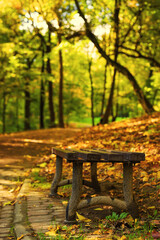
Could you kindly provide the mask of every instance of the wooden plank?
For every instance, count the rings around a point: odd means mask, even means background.
[[[101,159],[100,159],[101,161],[110,162],[110,161],[121,162],[125,159],[124,158],[123,154],[116,153],[112,153],[109,151],[110,152],[98,150],[95,149],[91,151],[97,153],[101,155]]]
[[[113,162],[126,162],[130,161],[133,162],[137,162],[144,161],[145,159],[145,155],[144,153],[134,152],[128,152],[112,150],[99,149],[95,149],[89,150],[91,149],[86,149],[86,151],[89,151],[97,153],[101,155],[101,160],[105,159],[104,160],[104,161]]]
[[[101,158],[100,154],[95,153],[90,151],[84,151],[73,149],[66,149],[52,148],[52,153],[61,157],[67,159],[67,161],[71,162],[74,161],[96,161],[98,162]]]
[[[130,152],[115,150],[109,150],[101,149],[99,150],[107,153],[111,152],[109,153],[117,153],[122,154],[125,158],[127,160],[141,160],[141,161],[145,160],[145,154],[140,152]]]
[[[71,162],[75,161],[94,162],[131,162],[135,163],[146,160],[145,159],[145,155],[144,153],[134,152],[128,152],[112,150],[100,149],[83,149],[79,150],[73,149],[66,149],[52,148],[52,153],[53,153],[63,158],[67,159],[67,161]]]
[[[77,151],[78,158],[80,158],[87,161],[99,161],[101,159],[101,155],[90,150],[89,151],[77,150],[76,153]]]
[[[68,160],[76,160],[77,158],[77,153],[71,149],[70,151],[70,149],[66,149],[52,148],[52,153],[63,158],[64,158]]]

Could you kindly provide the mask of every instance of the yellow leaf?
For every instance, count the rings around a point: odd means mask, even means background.
[[[25,235],[22,234],[18,239],[17,237],[17,240],[21,240]]]
[[[68,203],[68,201],[62,201],[62,204],[66,206]]]
[[[126,236],[124,235],[119,239],[122,240],[126,240]]]
[[[134,220],[131,215],[129,215],[126,217],[126,221],[131,224],[135,223],[134,222]]]
[[[57,235],[55,230],[51,230],[51,231],[44,233],[47,235],[52,236],[56,236]]]
[[[148,182],[149,176],[147,176],[147,175],[143,177],[143,181],[146,182]]]
[[[80,221],[89,222],[91,222],[91,220],[86,218],[78,213],[79,212],[76,212],[77,216]]]
[[[99,208],[95,208],[97,209],[93,209],[96,210],[101,211],[105,209]]]
[[[155,207],[156,206],[152,206],[148,207],[148,209],[154,209]]]

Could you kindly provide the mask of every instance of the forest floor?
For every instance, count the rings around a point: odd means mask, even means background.
[[[140,220],[133,221],[130,215],[126,216],[109,207],[103,206],[99,206],[78,212],[77,216],[82,223],[78,226],[64,227],[58,225],[50,228],[47,234],[54,236],[54,239],[63,239],[58,236],[63,235],[65,239],[74,239],[73,236],[78,236],[77,239],[82,239],[90,232],[95,235],[98,234],[104,239],[160,239],[160,159],[160,112],[153,115],[111,123],[107,125],[99,125],[94,127],[82,129],[73,129],[75,128],[38,130],[4,135],[0,135],[0,164],[2,169],[11,168],[19,168],[20,171],[27,168],[28,172],[26,175],[30,174],[34,187],[48,191],[55,171],[55,156],[51,154],[51,147],[55,146],[63,148],[74,148],[78,149],[85,148],[95,148],[114,149],[126,151],[144,152],[146,157],[145,161],[135,165],[134,170],[134,188],[135,198],[140,210]],[[101,181],[106,181],[118,187],[109,190],[107,194],[113,197],[122,198],[122,188],[118,186],[122,185],[122,167],[120,163],[113,166],[110,164],[99,163],[98,168],[98,179]],[[68,201],[71,191],[71,187],[59,187],[60,199],[64,205]],[[69,179],[72,174],[72,168],[71,164],[65,163],[65,167],[63,173],[63,177]],[[94,196],[97,194],[88,188],[84,188],[83,197]],[[87,180],[90,178],[90,166],[86,163],[83,173]],[[17,188],[13,188],[7,198],[7,188],[5,188],[5,201],[9,198],[11,193],[16,195]],[[11,186],[7,186],[11,190]],[[46,182],[50,183],[47,186]]]

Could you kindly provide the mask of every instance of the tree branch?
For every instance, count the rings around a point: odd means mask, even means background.
[[[89,22],[88,24],[87,20],[81,10],[79,4],[78,0],[75,0],[75,3],[80,16],[82,17],[85,23],[87,37],[91,40],[101,55],[103,57],[107,60],[109,64],[113,66],[121,73],[128,78],[133,87],[136,94],[138,98],[146,113],[151,113],[155,111],[153,107],[146,97],[138,84],[136,80],[129,70],[125,67],[119,63],[111,59],[106,53],[100,46],[96,37],[92,32],[90,29]]]
[[[122,46],[124,44],[126,39],[133,28],[137,21],[139,16],[140,16],[140,15],[142,11],[140,10],[139,10],[136,18],[132,25],[128,28],[128,30],[124,36],[121,44]]]
[[[129,57],[136,58],[140,58],[145,59],[153,63],[154,66],[159,67],[160,67],[160,62],[158,62],[155,58],[148,56],[147,56],[143,54],[139,51],[135,49],[132,49],[127,47],[121,46],[121,48],[131,51],[137,54],[138,55],[135,55],[123,52],[118,52],[121,54],[123,54]]]

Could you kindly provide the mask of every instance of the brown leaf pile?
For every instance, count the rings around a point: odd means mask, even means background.
[[[82,148],[94,148],[113,149],[126,151],[141,152],[145,153],[146,159],[145,161],[135,165],[134,170],[134,188],[136,199],[138,202],[142,216],[153,215],[155,210],[160,211],[160,202],[159,198],[160,192],[160,126],[160,113],[154,113],[154,114],[118,122],[111,123],[106,125],[100,125],[90,128],[84,129],[73,138],[68,141],[63,143],[60,147],[67,148],[81,149]],[[122,168],[121,164],[116,164],[113,166],[110,164],[98,163],[98,179],[101,181],[108,181],[115,184],[118,183],[122,183]],[[47,176],[52,176],[55,171],[55,157],[51,156],[52,159],[45,169]],[[71,178],[72,174],[72,164],[65,163],[63,173],[63,178]],[[90,168],[89,164],[85,164],[84,169],[84,177],[89,178],[90,174]],[[119,193],[111,191],[110,194],[122,197],[122,192]]]

